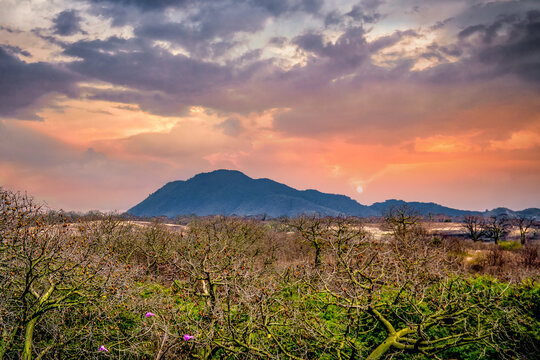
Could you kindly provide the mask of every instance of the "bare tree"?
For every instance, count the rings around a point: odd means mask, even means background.
[[[315,250],[314,257],[314,267],[319,269],[322,259],[322,251],[329,233],[329,224],[327,219],[316,216],[300,216],[288,224],[300,233],[301,238]]]
[[[515,222],[519,228],[520,234],[520,240],[522,245],[525,245],[527,242],[527,233],[528,231],[534,223],[534,218],[521,215],[515,219]]]
[[[2,338],[0,342],[0,359],[22,338],[21,359],[31,360],[34,352],[34,334],[36,326],[47,314],[67,308],[82,307],[101,293],[107,281],[106,274],[108,266],[107,252],[96,251],[99,245],[91,242],[85,237],[71,231],[68,224],[55,219],[51,220],[41,207],[26,195],[2,191],[0,195],[0,261],[3,265],[0,269],[0,277],[3,281],[0,305],[0,313],[7,314],[2,320]],[[41,351],[48,351],[48,347]]]
[[[510,223],[508,217],[504,215],[494,216],[487,219],[485,227],[485,232],[487,237],[493,240],[498,245],[500,241],[504,239],[509,232]]]
[[[419,229],[419,225],[421,218],[415,210],[407,205],[402,205],[404,206],[393,207],[386,213],[384,219],[386,227],[392,230],[393,233],[396,240],[400,240],[407,242],[409,236],[411,232]]]
[[[485,233],[484,225],[485,226],[483,217],[471,215],[464,218],[463,228],[467,231],[469,238],[475,242],[479,240]]]

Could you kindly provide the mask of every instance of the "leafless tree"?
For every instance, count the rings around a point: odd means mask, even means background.
[[[529,230],[534,223],[534,218],[520,215],[514,221],[514,223],[518,226],[520,233],[520,240],[522,245],[525,245],[527,242],[527,234]]]
[[[471,239],[475,242],[481,239],[481,238],[485,233],[484,227],[485,225],[483,217],[479,216],[471,215],[464,218],[463,227],[466,230],[469,237]]]
[[[291,227],[298,231],[302,239],[314,249],[314,259],[313,263],[315,268],[319,268],[322,261],[322,254],[330,229],[328,219],[318,216],[301,216],[288,223]]]
[[[504,215],[500,215],[498,216],[493,216],[486,220],[485,229],[485,233],[488,238],[494,240],[495,244],[499,244],[499,242],[505,238],[509,231],[510,223],[508,217]]]
[[[386,227],[392,230],[395,239],[401,240],[406,242],[413,231],[419,230],[419,225],[421,218],[415,210],[407,205],[402,205],[404,206],[393,207],[384,215],[384,220]]]
[[[0,255],[2,286],[2,297],[0,313],[5,315],[2,324],[2,339],[0,343],[0,359],[13,346],[17,338],[22,338],[23,347],[21,351],[21,359],[30,360],[35,352],[34,345],[34,334],[36,326],[49,313],[68,308],[82,307],[101,294],[107,283],[107,269],[110,268],[106,249],[100,250],[100,245],[92,242],[87,238],[76,232],[72,232],[67,223],[62,223],[62,219],[50,221],[46,212],[29,197],[23,194],[0,191]],[[40,356],[50,348],[44,347]]]

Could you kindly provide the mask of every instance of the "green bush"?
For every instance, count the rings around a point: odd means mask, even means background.
[[[503,250],[511,251],[515,250],[520,249],[522,246],[520,242],[512,241],[502,241],[497,245]]]

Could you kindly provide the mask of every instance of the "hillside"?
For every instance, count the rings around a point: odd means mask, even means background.
[[[315,190],[300,191],[269,179],[253,179],[238,171],[224,170],[217,170],[212,172],[199,174],[188,180],[170,182],[143,201],[129,210],[131,214],[139,216],[156,216],[163,215],[171,217],[181,214],[194,214],[202,216],[214,214],[231,215],[253,215],[266,214],[273,217],[285,216],[295,216],[301,214],[348,215],[365,216],[377,215],[374,211],[344,195],[325,194]]]
[[[430,215],[463,216],[477,214],[488,216],[504,214],[511,216],[523,215],[540,218],[540,209],[532,208],[516,212],[505,208],[499,208],[481,213],[473,211],[454,209],[431,202],[408,202],[393,199],[375,203],[370,206],[360,204],[349,197],[342,195],[323,193],[316,190],[298,190],[269,179],[253,179],[238,171],[222,169],[207,173],[201,173],[188,180],[170,182],[127,211],[135,216],[166,216],[170,217],[193,214],[201,216],[220,214],[248,216],[265,214],[272,217],[287,216],[295,216],[303,214],[316,214],[332,216],[345,215],[364,217],[381,216],[394,207],[408,205],[421,215]]]

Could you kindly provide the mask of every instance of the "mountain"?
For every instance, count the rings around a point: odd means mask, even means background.
[[[379,214],[384,214],[393,208],[406,205],[414,209],[418,214],[426,216],[430,215],[435,215],[458,216],[477,215],[481,214],[480,212],[464,210],[460,210],[447,207],[431,202],[408,202],[401,200],[397,200],[393,199],[391,200],[387,200],[384,202],[378,202],[371,205],[370,208],[374,210]]]
[[[172,217],[182,214],[194,214],[202,216],[215,214],[230,215],[255,215],[266,214],[273,217],[285,216],[296,216],[300,214],[321,214],[333,216],[344,215],[369,216],[376,215],[374,211],[346,196],[322,193],[315,190],[300,191],[269,179],[253,179],[238,171],[226,170],[217,170],[212,172],[199,174],[188,180],[170,182],[143,201],[129,210],[128,213],[139,216],[158,216],[162,215]]]
[[[347,196],[323,193],[316,190],[298,190],[269,179],[253,179],[238,171],[230,170],[217,170],[212,172],[199,174],[185,181],[176,181],[168,183],[127,212],[137,216],[165,216],[170,217],[193,214],[201,216],[220,214],[225,215],[240,215],[244,216],[265,214],[272,217],[287,216],[296,216],[302,214],[316,214],[333,216],[346,215],[365,217],[382,215],[392,208],[407,205],[422,215],[441,215],[452,216],[481,215],[490,216],[504,214],[511,216],[524,215],[540,219],[540,209],[532,208],[517,212],[504,208],[498,208],[490,211],[480,212],[454,209],[434,203],[414,202],[406,202],[402,200],[391,200],[375,203],[370,206],[362,205]]]

